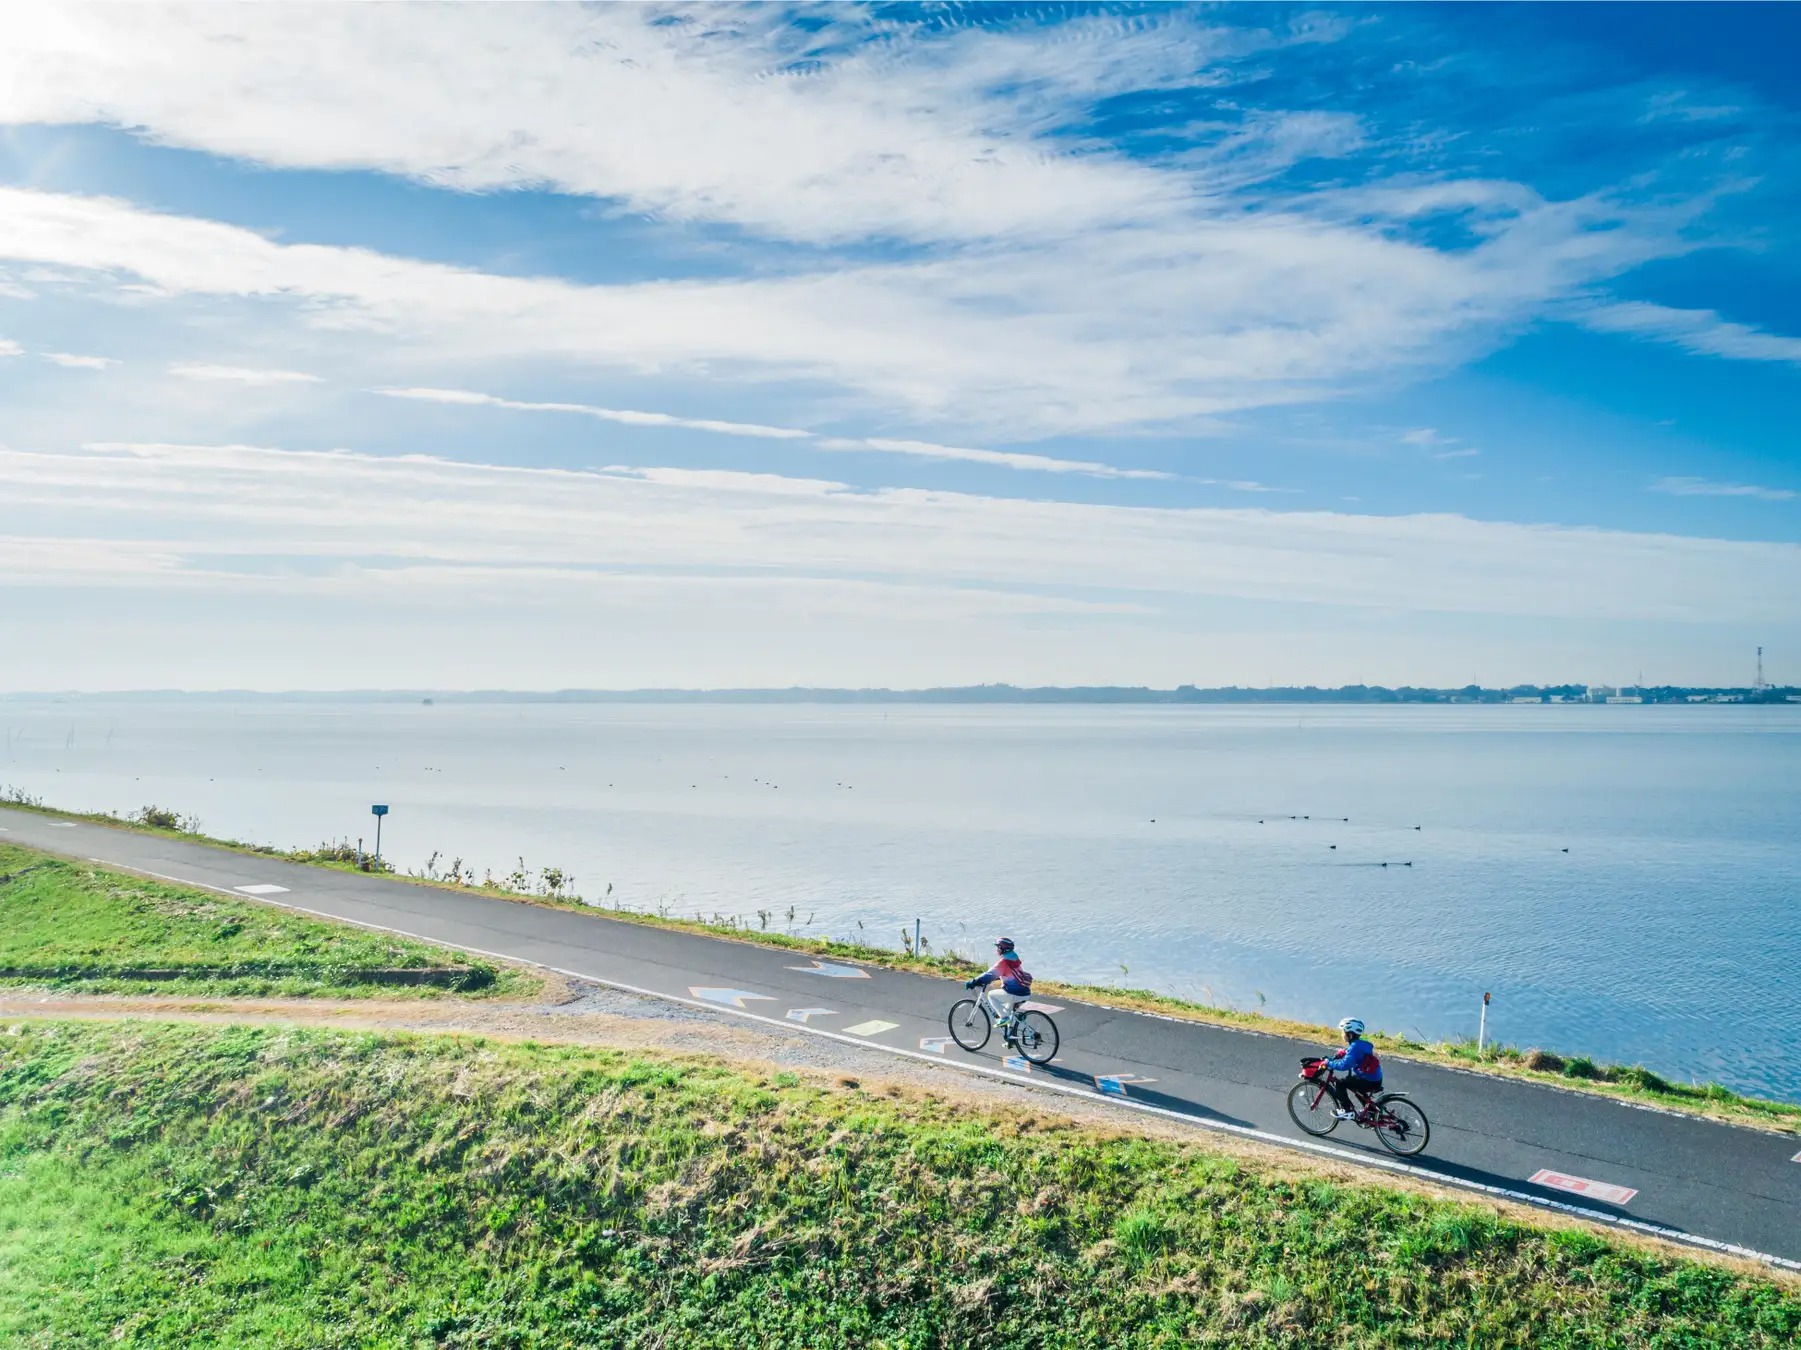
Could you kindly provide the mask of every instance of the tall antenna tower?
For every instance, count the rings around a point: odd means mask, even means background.
[[[1756,650],[1756,675],[1754,687],[1754,691],[1760,694],[1768,690],[1764,675],[1763,660],[1763,649],[1760,644]]]

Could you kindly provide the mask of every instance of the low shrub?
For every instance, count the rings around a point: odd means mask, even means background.
[[[200,823],[197,818],[183,815],[176,810],[155,805],[146,805],[128,817],[134,823],[153,828],[192,833],[198,832]]]

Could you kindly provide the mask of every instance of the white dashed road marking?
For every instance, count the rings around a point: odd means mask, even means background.
[[[844,1028],[848,1034],[860,1036],[873,1036],[896,1028],[899,1024],[881,1020],[872,1020]]]
[[[240,892],[251,895],[268,895],[286,893],[289,888],[277,885],[264,883],[240,886],[233,888]]]
[[[77,828],[73,822],[51,822],[50,828]]]
[[[1064,1006],[1045,1003],[1034,1000],[1026,1000],[1019,1005],[1021,1010],[1033,1010],[1048,1014],[1054,1014],[1064,1011]]]
[[[868,972],[857,967],[826,962],[816,960],[805,966],[791,966],[786,969],[809,973],[813,973],[836,979],[870,979]]]
[[[1530,1183],[1567,1191],[1606,1203],[1623,1206],[1630,1202],[1638,1193],[1636,1189],[1559,1173],[1546,1169],[1541,1169],[1528,1179]]]

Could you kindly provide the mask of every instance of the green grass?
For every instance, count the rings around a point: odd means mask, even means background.
[[[1545,1083],[1780,1132],[1801,1135],[1801,1103],[1752,1097],[1717,1084],[1684,1084],[1663,1079],[1640,1066],[1598,1064],[1587,1058],[1490,1042],[1479,1053],[1474,1041],[1429,1042],[1376,1029],[1369,1037],[1380,1049],[1423,1061]],[[901,949],[769,930],[774,912],[759,910],[755,924],[740,915],[681,918],[665,907],[652,913],[588,903],[575,894],[546,888],[542,876],[563,877],[559,868],[544,868],[535,887],[524,863],[502,883],[466,884],[459,858],[452,878],[436,869],[406,878],[417,884],[577,910],[629,922],[724,937],[806,953],[964,979],[986,967],[954,951],[911,951],[911,934],[900,933]],[[1036,987],[1043,996],[1076,998],[1107,1006],[1158,1012],[1194,1021],[1237,1026],[1334,1044],[1340,1039],[1335,1029],[1266,1015],[1259,1011],[1202,1003],[1151,990],[1040,980]],[[0,804],[49,816],[87,821],[340,870],[358,870],[343,844],[290,849],[216,838],[199,832],[198,822],[167,808],[145,807],[134,819],[57,810],[15,789],[0,788]]]
[[[25,985],[90,992],[227,995],[427,996],[448,991],[434,987],[389,983],[365,972],[453,968],[468,972],[454,981],[466,992],[491,996],[519,993],[537,986],[531,976],[422,943],[291,914],[272,907],[128,875],[7,844],[0,847],[0,895],[0,972],[0,987]],[[133,978],[133,971],[187,971],[178,979]]]
[[[1535,1229],[1475,1206],[1267,1171],[1193,1145],[1112,1136],[783,1074],[615,1052],[319,1031],[25,1022],[0,1031],[0,1343],[18,1347],[641,1346],[1310,1346],[1790,1346],[1801,1333],[1801,1292],[1775,1279],[1650,1253],[1581,1231]]]

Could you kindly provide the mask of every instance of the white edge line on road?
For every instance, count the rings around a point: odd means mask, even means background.
[[[1758,1262],[1788,1271],[1801,1272],[1801,1262],[1716,1239],[1503,1187],[1461,1179],[1402,1162],[1156,1106],[1128,1098],[1113,1098],[1088,1089],[1038,1079],[1029,1083],[1016,1074],[921,1051],[905,1049],[727,1006],[644,988],[608,978],[426,936],[395,927],[352,919],[284,900],[256,896],[262,903],[511,963],[531,966],[618,990],[756,1022],[784,1031],[805,1033],[844,1044],[1062,1095],[1179,1122],[1194,1128],[1214,1131],[1370,1168],[1406,1175],[1436,1185],[1503,1199],[1664,1240]],[[227,888],[95,859],[89,861],[241,899],[245,897]]]

